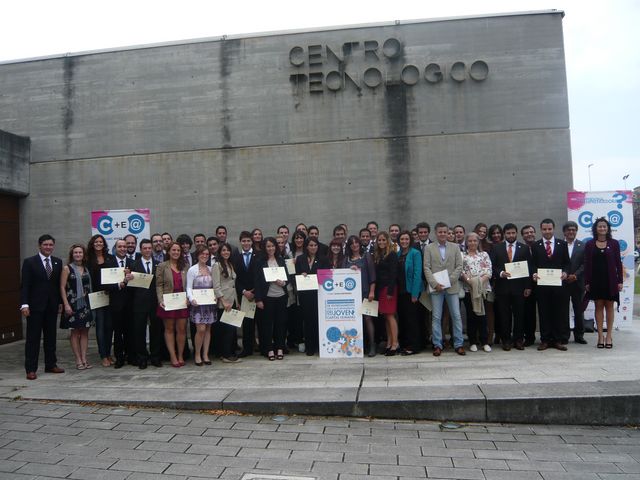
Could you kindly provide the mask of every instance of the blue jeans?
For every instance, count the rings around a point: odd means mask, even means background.
[[[453,328],[453,340],[454,348],[462,347],[464,342],[462,330],[462,323],[459,304],[459,298],[458,293],[450,294],[445,292],[439,293],[431,292],[432,308],[432,342],[434,346],[443,349],[442,332],[442,312],[445,299],[447,303],[451,320],[451,324]]]
[[[93,313],[95,322],[96,334],[96,339],[100,358],[106,358],[111,355],[111,351],[113,335],[113,329],[111,315],[108,306],[94,310]]]

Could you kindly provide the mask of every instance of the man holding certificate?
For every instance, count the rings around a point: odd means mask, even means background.
[[[525,300],[531,293],[531,256],[528,246],[516,240],[518,231],[516,225],[507,222],[503,229],[504,241],[493,245],[490,254],[495,285],[494,290],[497,302],[499,325],[496,326],[502,341],[502,350],[509,351],[512,345],[519,350],[524,350],[524,316]]]
[[[536,271],[533,275],[533,280],[538,283],[536,291],[540,324],[541,343],[537,350],[545,350],[550,347],[563,351],[567,350],[568,337],[564,338],[569,330],[569,296],[562,283],[567,277],[567,272],[570,266],[570,259],[566,242],[554,237],[555,224],[552,219],[543,219],[540,225],[542,238],[535,243],[532,249],[533,262]]]

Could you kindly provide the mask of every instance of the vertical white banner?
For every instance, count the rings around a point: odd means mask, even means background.
[[[360,313],[362,300],[360,272],[349,269],[320,269],[317,274],[319,287],[318,292],[318,310],[320,358],[363,358],[362,316]]]
[[[116,240],[124,238],[127,234],[134,234],[137,238],[136,251],[139,251],[139,241],[143,238],[150,238],[150,209],[128,209],[126,210],[114,210],[92,211],[91,215],[92,235],[99,234],[103,235],[107,241],[109,248],[113,254],[113,248]]]
[[[612,237],[619,241],[623,268],[623,289],[620,293],[620,305],[615,317],[615,327],[623,328],[631,325],[633,313],[634,269],[634,233],[632,204],[633,200],[633,191],[585,192],[574,192],[567,192],[568,219],[575,221],[578,225],[577,239],[587,242],[592,239],[592,225],[597,218],[604,217],[611,223]],[[594,319],[593,301],[585,312],[585,319]]]

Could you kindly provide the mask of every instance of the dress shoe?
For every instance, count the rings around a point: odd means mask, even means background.
[[[503,343],[502,345],[502,349],[505,351],[510,351],[511,349],[511,345],[508,343]]]
[[[554,345],[554,348],[561,351],[566,351],[568,350],[566,346],[560,342],[556,342]]]
[[[58,374],[63,373],[66,371],[62,368],[57,366],[53,366],[55,367],[46,368],[44,372]]]
[[[37,377],[36,372],[27,372],[26,375],[26,379],[29,380],[33,380],[37,379]]]
[[[119,369],[125,366],[125,361],[123,360],[116,360],[115,364],[114,362],[114,367],[115,369]]]
[[[467,354],[466,353],[463,347],[459,347],[455,349],[455,352],[459,355],[463,356]]]
[[[549,348],[549,345],[545,342],[541,342],[539,346],[537,348],[538,351],[543,351]]]
[[[152,366],[159,368],[163,367],[162,366],[162,362],[159,360],[151,360],[150,362]]]
[[[147,368],[147,360],[140,360],[138,363],[138,368],[142,370]]]
[[[514,346],[515,346],[516,349],[521,351],[522,350],[525,348],[522,342],[523,341],[516,341]]]
[[[433,356],[439,357],[441,355],[442,351],[443,350],[439,347],[435,347],[433,350]]]
[[[584,344],[583,345],[588,343],[582,336],[579,336],[575,337],[575,343],[582,344]]]
[[[240,358],[244,358],[250,356],[254,355],[253,354],[252,352],[247,352],[243,351],[237,356]]]
[[[524,345],[526,347],[527,347],[531,346],[535,344],[535,340],[527,339],[529,340],[525,340]]]

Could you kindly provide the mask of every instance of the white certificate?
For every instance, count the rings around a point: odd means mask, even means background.
[[[295,260],[293,259],[285,259],[285,263],[287,271],[289,275],[295,275],[296,273],[295,264]]]
[[[451,285],[449,275],[447,270],[443,270],[433,274],[434,278],[438,284],[442,285],[445,289],[451,287]],[[433,292],[437,290],[433,288],[432,288],[429,284],[429,292]]]
[[[182,309],[187,308],[187,301],[186,292],[180,292],[174,293],[163,294],[164,310],[167,311],[178,310]]]
[[[217,300],[214,293],[214,289],[192,289],[192,296],[194,301],[197,302],[197,305],[217,305]]]
[[[253,319],[255,315],[256,308],[256,304],[255,301],[247,299],[243,294],[241,304],[241,311],[243,311],[245,316],[248,318]]]
[[[287,275],[284,267],[278,267],[267,267],[263,268],[265,279],[268,282],[274,282],[278,280],[287,281]]]
[[[124,274],[125,267],[115,267],[113,268],[101,268],[101,284],[105,285],[110,284],[116,284],[120,283],[124,281],[125,273]]]
[[[317,274],[309,274],[305,276],[303,275],[296,275],[296,282],[297,290],[300,291],[318,290]]]
[[[149,274],[137,272],[130,272],[133,276],[132,280],[128,281],[127,286],[147,289],[149,288],[154,276],[153,274]]]
[[[105,291],[97,291],[99,292],[89,293],[89,299],[90,309],[94,310],[95,309],[101,308],[109,305],[109,294]]]
[[[562,286],[562,278],[561,280],[562,270],[560,269],[537,269],[538,278],[537,282],[538,286]]]
[[[367,299],[363,299],[362,301],[361,314],[374,317],[378,317],[378,301],[374,300],[370,301]]]
[[[231,325],[237,327],[241,327],[245,316],[245,312],[238,310],[232,309],[228,311],[225,310],[222,315],[220,321],[223,323]]]
[[[525,278],[529,276],[529,270],[527,261],[521,261],[517,262],[505,263],[505,272],[512,274],[508,279],[510,280],[512,279]]]

